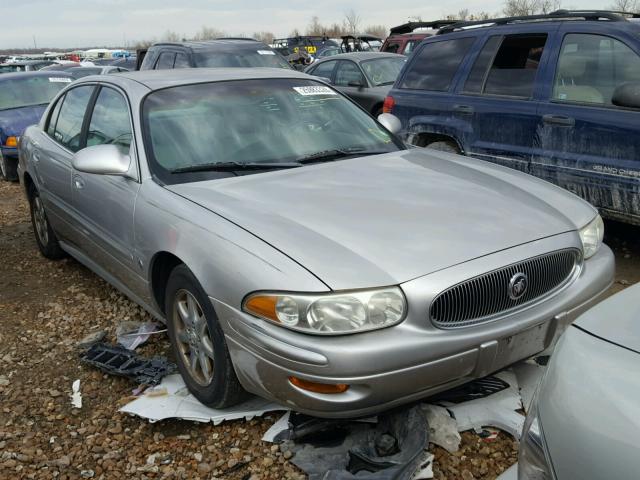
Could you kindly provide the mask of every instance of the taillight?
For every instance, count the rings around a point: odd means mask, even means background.
[[[392,110],[395,104],[395,99],[391,96],[387,96],[384,101],[383,106],[383,113],[392,113]]]

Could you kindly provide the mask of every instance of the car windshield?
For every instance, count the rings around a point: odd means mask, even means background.
[[[263,169],[301,166],[308,163],[376,153],[384,153],[405,148],[393,136],[353,103],[324,84],[306,79],[262,79],[218,82],[174,87],[151,93],[143,103],[143,119],[146,145],[152,170],[156,177],[168,184],[216,178],[232,175],[233,165],[244,171],[264,165]]]
[[[51,76],[31,76],[0,81],[0,110],[4,110],[36,105],[47,104],[56,94],[60,90],[73,80],[67,77],[57,77],[55,72],[51,72]]]
[[[232,51],[212,51],[195,53],[194,57],[195,65],[202,68],[216,67],[265,67],[291,69],[288,63],[283,57],[273,50],[266,48],[258,48],[252,49],[244,49]]]
[[[363,61],[361,65],[366,75],[375,86],[392,85],[395,81],[406,61],[406,58],[400,57],[388,57]]]

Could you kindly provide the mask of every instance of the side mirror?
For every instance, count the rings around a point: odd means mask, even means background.
[[[72,159],[72,165],[75,170],[86,173],[108,175],[126,175],[129,171],[131,160],[130,156],[122,153],[118,146],[110,144],[103,144],[85,148],[75,153]]]
[[[378,122],[390,132],[394,134],[399,133],[402,127],[401,121],[397,117],[392,114],[388,113],[382,113],[377,117]]]
[[[355,81],[350,81],[348,82],[348,86],[351,87],[364,88],[364,85],[362,81],[360,80],[353,80]]]
[[[632,108],[640,108],[640,83],[626,83],[617,87],[614,91],[612,98],[612,103],[617,106]]]

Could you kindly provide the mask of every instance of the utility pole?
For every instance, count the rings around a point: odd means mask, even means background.
[[[36,38],[34,34],[32,37],[33,37],[34,49],[38,50],[37,49]]]

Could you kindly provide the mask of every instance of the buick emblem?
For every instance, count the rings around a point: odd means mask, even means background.
[[[523,296],[527,290],[528,286],[528,278],[525,273],[519,272],[512,276],[508,286],[508,292],[509,296],[512,300],[516,300]]]

